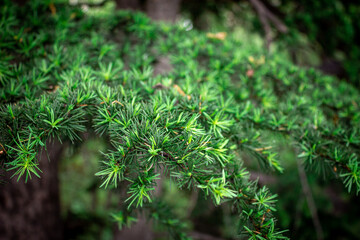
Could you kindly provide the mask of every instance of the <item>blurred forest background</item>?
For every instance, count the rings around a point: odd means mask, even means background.
[[[231,31],[244,41],[265,49],[267,53],[280,52],[291,61],[300,66],[317,68],[327,74],[334,75],[360,88],[360,5],[358,0],[250,0],[126,0],[108,1],[72,0],[57,0],[57,4],[78,6],[86,15],[106,15],[117,9],[125,9],[145,12],[152,19],[180,24],[190,29],[199,29],[220,38]],[[271,191],[280,195],[277,214],[280,228],[290,230],[290,237],[294,239],[311,239],[315,231],[321,231],[320,236],[332,236],[337,239],[360,239],[360,205],[357,196],[349,195],[338,181],[321,178],[310,170],[306,172],[310,189],[318,219],[314,220],[300,180],[303,173],[299,171],[295,157],[289,152],[285,166],[288,170],[282,174],[266,173],[255,163],[246,163],[254,178],[259,178],[259,183],[268,186]],[[113,239],[115,226],[109,217],[119,203],[119,196],[99,188],[100,180],[93,175],[99,168],[100,151],[107,145],[99,139],[90,140],[84,144],[67,148],[60,162],[60,185],[61,209],[66,239]],[[230,210],[225,208],[214,207],[212,203],[193,193],[178,190],[166,181],[162,183],[162,193],[166,202],[178,209],[178,216],[189,216],[187,223],[198,233],[199,239],[229,239],[236,227],[230,218],[224,218],[222,213]],[[167,66],[166,59],[162,67],[166,70]],[[27,1],[17,0],[19,5]],[[278,142],[286,141],[279,136]],[[154,235],[149,235],[149,239],[156,235],[156,229]],[[288,149],[283,149],[285,155]]]

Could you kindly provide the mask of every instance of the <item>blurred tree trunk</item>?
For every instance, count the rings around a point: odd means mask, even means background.
[[[52,161],[48,162],[47,154],[44,150],[39,154],[40,168],[43,172],[40,179],[33,175],[26,184],[23,176],[17,183],[17,177],[11,178],[13,171],[7,172],[2,177],[6,182],[0,184],[0,239],[3,240],[15,239],[20,240],[53,240],[62,239],[62,224],[60,216],[59,184],[58,173],[58,164],[63,147],[57,142],[53,142],[52,144],[48,143],[47,145],[49,157]]]
[[[118,9],[127,9],[136,10],[140,10],[142,9],[142,5],[141,0],[115,0],[117,10]]]
[[[114,223],[114,227],[113,238],[115,240],[131,240],[136,239],[149,240],[158,239],[158,234],[154,232],[152,226],[153,224],[152,219],[148,219],[143,211],[143,213],[138,213],[136,217],[137,217],[137,222],[132,224],[130,229],[126,227],[119,231],[118,225]],[[123,182],[119,190],[119,208],[126,208],[127,204],[124,203],[127,197],[127,193],[128,183]],[[157,179],[155,188],[154,193],[154,197],[158,197],[161,195],[163,180],[161,179]],[[165,173],[161,170],[155,170],[162,175]]]
[[[146,12],[147,15],[154,20],[159,21],[163,21],[174,22],[176,19],[178,12],[179,14],[180,8],[181,0],[116,0],[116,9],[123,9],[138,10]]]
[[[136,223],[132,224],[131,228],[126,227],[120,231],[117,224],[114,225],[114,240],[132,240],[136,239],[147,240],[151,240],[155,239],[155,235],[152,229],[151,223],[144,215],[138,214]]]
[[[134,0],[116,0],[116,9],[123,9],[138,10],[145,11],[148,16],[153,20],[160,21],[175,22],[178,12],[179,14],[181,0],[148,0],[144,1]],[[116,223],[114,226],[114,240],[126,240],[139,239],[150,240],[155,239],[155,234],[152,230],[151,221],[147,221],[146,217],[142,215],[138,215],[138,220],[130,229],[126,228],[120,231]],[[161,58],[155,68],[154,72],[157,74],[161,73],[165,73],[171,70],[171,67],[167,58]],[[157,184],[157,190],[161,189],[162,181],[158,179]],[[126,196],[126,191],[123,191],[121,195]],[[159,195],[158,191],[155,195]]]
[[[180,9],[180,6],[181,0],[147,0],[146,3],[146,11],[149,17],[153,19],[153,20],[162,21],[175,22],[178,13]]]

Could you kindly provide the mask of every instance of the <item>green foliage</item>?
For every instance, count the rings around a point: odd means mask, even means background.
[[[133,217],[126,215],[121,211],[120,212],[111,214],[112,217],[115,222],[117,223],[120,230],[124,227],[123,226],[131,227],[131,224],[137,221],[137,219]]]
[[[282,157],[274,142],[265,138],[269,133],[282,135],[288,139],[298,156],[309,167],[322,171],[327,168],[334,169],[329,175],[340,177],[349,191],[359,192],[359,108],[360,96],[358,91],[344,82],[325,76],[312,69],[304,69],[293,66],[280,55],[264,56],[262,50],[243,44],[242,40],[230,35],[225,40],[213,39],[200,32],[190,31],[184,26],[172,26],[152,23],[141,13],[118,12],[102,18],[85,16],[76,8],[58,8],[57,14],[52,14],[47,3],[36,2],[27,6],[35,16],[41,16],[41,22],[35,22],[33,14],[23,14],[24,9],[7,2],[1,9],[3,16],[1,20],[0,94],[1,104],[0,112],[1,146],[4,152],[0,158],[7,170],[14,170],[19,179],[25,174],[25,181],[33,174],[40,177],[36,154],[45,148],[44,142],[49,139],[77,142],[81,140],[80,133],[89,132],[108,141],[109,145],[103,156],[102,167],[96,174],[102,179],[101,188],[118,188],[121,182],[127,182],[127,211],[112,215],[121,227],[134,221],[134,210],[139,207],[148,211],[151,217],[167,228],[174,238],[186,239],[186,230],[181,220],[172,217],[172,211],[152,195],[159,177],[169,177],[179,188],[200,189],[217,204],[229,204],[241,221],[237,233],[256,239],[284,239],[284,232],[275,227],[277,221],[273,214],[277,195],[272,195],[266,187],[259,187],[256,181],[251,181],[249,173],[243,165],[245,157],[257,161],[267,169],[284,173]],[[155,76],[152,71],[159,56],[167,56],[173,67],[172,72]]]
[[[16,142],[17,148],[9,146],[9,155],[13,154],[15,159],[7,164],[10,166],[9,170],[17,169],[13,176],[18,175],[18,181],[25,173],[25,181],[26,183],[29,177],[31,180],[31,173],[39,177],[38,171],[40,172],[42,171],[38,168],[38,164],[36,158],[36,152],[34,149],[35,144],[37,144],[36,140],[32,141],[32,135],[31,128],[29,128],[30,132],[29,138],[26,144],[23,144],[21,139],[18,136],[18,142]],[[39,145],[42,141],[37,138],[39,142],[38,143]]]

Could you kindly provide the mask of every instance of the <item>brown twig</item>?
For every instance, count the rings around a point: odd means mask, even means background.
[[[250,3],[253,7],[257,13],[259,17],[259,19],[261,23],[265,33],[266,49],[269,51],[271,43],[273,39],[270,22],[274,25],[277,30],[282,33],[286,33],[288,30],[287,26],[276,16],[259,0],[249,0]]]
[[[194,189],[191,193],[190,202],[190,206],[188,208],[187,212],[187,216],[190,217],[192,213],[196,206],[198,198],[199,192],[198,194],[198,189]]]
[[[3,150],[0,151],[0,156],[4,151],[6,155],[7,153],[7,152],[4,146],[0,143],[0,147],[1,146]]]
[[[320,240],[324,239],[323,231],[322,228],[318,215],[316,207],[309,184],[307,178],[305,171],[299,159],[296,160],[302,189],[306,199],[312,218],[318,240]]]
[[[257,152],[261,152],[267,150],[272,149],[272,146],[267,146],[269,147],[255,148],[253,149]]]
[[[270,23],[268,21],[266,11],[265,5],[264,7],[261,2],[257,0],[249,0],[252,5],[257,13],[259,17],[259,19],[261,23],[265,33],[266,49],[269,50],[272,39],[272,35]]]

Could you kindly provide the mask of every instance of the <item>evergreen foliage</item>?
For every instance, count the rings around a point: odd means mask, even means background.
[[[41,177],[37,154],[46,148],[45,142],[49,139],[76,142],[81,141],[81,133],[90,132],[99,137],[106,138],[111,145],[103,155],[103,167],[95,174],[102,179],[102,188],[117,188],[122,181],[128,182],[126,210],[112,215],[121,227],[135,221],[133,212],[137,207],[146,209],[152,218],[167,227],[174,238],[187,239],[186,230],[181,221],[172,217],[170,208],[153,196],[157,178],[169,176],[179,188],[200,189],[216,204],[229,204],[240,221],[238,234],[247,236],[251,239],[284,239],[284,232],[276,228],[276,220],[273,215],[277,195],[249,179],[250,174],[243,165],[244,157],[259,162],[266,169],[280,173],[286,170],[276,142],[267,140],[268,135],[282,134],[288,141],[289,145],[307,167],[316,169],[318,173],[338,177],[351,194],[360,192],[360,169],[359,160],[360,138],[359,92],[348,84],[310,69],[297,68],[280,55],[265,56],[264,51],[245,44],[234,36],[207,35],[187,28],[184,24],[175,25],[155,24],[141,13],[120,12],[107,16],[86,16],[79,9],[59,7],[36,0],[22,9],[8,2],[1,7],[0,34],[0,126],[1,160],[5,169],[13,172],[19,181],[28,181],[34,176]],[[153,75],[154,66],[161,55],[169,58],[173,68],[170,73]]]

